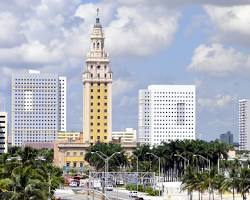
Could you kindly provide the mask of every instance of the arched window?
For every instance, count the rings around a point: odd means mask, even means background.
[[[99,41],[97,44],[97,49],[99,49]]]
[[[99,66],[98,64],[97,69],[100,69],[100,65]]]

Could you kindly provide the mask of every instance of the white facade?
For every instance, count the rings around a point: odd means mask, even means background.
[[[136,130],[132,128],[127,128],[123,131],[113,131],[112,134],[112,140],[116,139],[116,140],[120,139],[121,141],[121,143],[136,143],[137,138],[136,135]]]
[[[242,150],[250,150],[250,100],[244,99],[240,100],[239,101],[239,149]]]
[[[59,80],[59,130],[62,131],[66,131],[67,127],[67,95],[67,78],[65,77],[61,77],[60,75]]]
[[[27,142],[52,142],[56,140],[58,131],[66,128],[66,78],[53,74],[41,73],[38,71],[31,71],[19,74],[13,74],[12,79],[12,144],[15,145],[20,146]]]
[[[7,113],[5,112],[0,112],[0,154],[5,153],[7,153],[8,147],[8,122],[7,124],[8,120]]]
[[[195,86],[191,85],[150,85],[148,89],[144,89],[139,91],[139,124],[138,142],[141,144],[158,145],[162,142],[168,142],[173,140],[196,139],[196,99]]]

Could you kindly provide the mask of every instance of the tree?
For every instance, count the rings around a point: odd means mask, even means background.
[[[122,149],[121,145],[110,143],[96,143],[95,145],[90,147],[85,155],[85,160],[87,161],[98,170],[100,170],[104,171],[104,168],[105,164],[103,159],[101,159],[98,155],[91,153],[94,152],[101,152],[109,157],[110,156],[114,153],[116,152],[120,152],[121,153],[114,156],[114,157],[109,160],[109,171],[117,171],[118,167],[121,166],[123,167],[128,166],[128,160],[123,149]]]

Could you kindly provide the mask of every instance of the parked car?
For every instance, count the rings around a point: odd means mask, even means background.
[[[144,200],[144,198],[142,197],[136,197],[135,200]]]
[[[138,197],[137,191],[130,191],[129,193],[129,197],[135,198]]]
[[[77,187],[78,185],[78,183],[74,181],[71,181],[69,184],[70,187]]]
[[[107,185],[106,190],[109,191],[113,191],[113,185]]]
[[[117,180],[116,183],[118,185],[123,185],[124,184],[123,180]]]

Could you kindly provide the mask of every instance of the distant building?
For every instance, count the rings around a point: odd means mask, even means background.
[[[120,140],[121,143],[136,143],[136,130],[132,128],[127,128],[123,131],[113,131],[112,134],[112,140]]]
[[[25,143],[49,143],[54,142],[57,138],[57,132],[60,130],[66,130],[66,91],[67,83],[65,77],[61,77],[55,74],[41,73],[38,71],[30,70],[29,72],[13,74],[12,79],[12,145],[22,146]]]
[[[220,141],[226,144],[233,145],[234,144],[233,141],[233,133],[232,135],[230,131],[226,132],[228,133],[224,133],[220,135]]]
[[[162,142],[169,142],[173,140],[196,139],[196,100],[195,85],[150,85],[148,89],[144,89],[139,91],[139,134],[138,142],[141,144],[158,145]]]
[[[0,112],[0,154],[7,153],[8,149],[8,116],[6,112]]]
[[[239,101],[239,150],[250,150],[250,100],[244,99],[240,100]]]
[[[60,132],[62,131],[58,132],[57,139],[57,141],[73,141],[80,140],[82,139],[82,135],[84,135],[80,132],[73,131],[65,132]]]

